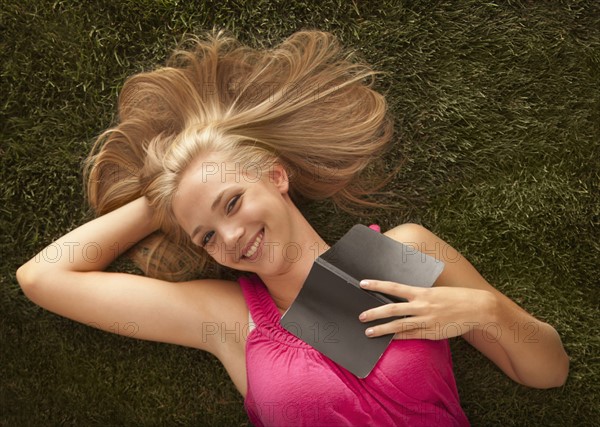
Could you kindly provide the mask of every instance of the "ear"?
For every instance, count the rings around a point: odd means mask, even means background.
[[[281,163],[275,162],[269,169],[269,182],[271,183],[283,194],[287,193],[289,189],[289,181],[287,171]]]

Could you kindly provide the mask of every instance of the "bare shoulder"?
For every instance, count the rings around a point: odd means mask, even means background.
[[[433,257],[446,263],[457,264],[462,258],[461,254],[450,245],[425,227],[415,223],[407,223],[396,226],[383,234],[418,251]],[[439,280],[435,283],[440,284]]]
[[[395,240],[408,245],[413,246],[418,250],[429,240],[436,237],[433,233],[426,228],[416,223],[404,223],[389,230],[384,233],[387,236]]]
[[[444,262],[445,266],[443,271],[433,286],[461,286],[490,289],[491,287],[465,258],[454,248],[435,234],[426,228],[418,224],[411,223],[407,223],[398,226],[384,233],[395,240],[412,247],[418,251],[433,257]]]
[[[487,282],[468,260],[459,253],[456,249],[426,228],[420,225],[411,223],[407,223],[398,226],[384,233],[395,240],[410,246],[419,251],[444,262],[445,266],[441,274],[433,285],[436,286],[442,286],[465,287],[484,290],[499,294],[497,290]]]

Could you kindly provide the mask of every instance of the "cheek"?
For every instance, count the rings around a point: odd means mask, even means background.
[[[228,255],[227,251],[223,250],[222,244],[218,243],[207,245],[204,249],[209,257],[210,257],[217,263],[222,266],[232,268],[236,268],[232,263],[232,258],[231,254]]]
[[[263,198],[247,198],[240,212],[240,216],[247,220],[261,220],[271,209],[273,203]]]
[[[219,245],[217,244],[209,244],[204,247],[204,250],[208,256],[212,258],[216,261],[218,262],[220,261],[219,250]]]

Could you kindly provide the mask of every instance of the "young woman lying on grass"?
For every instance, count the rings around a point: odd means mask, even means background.
[[[43,252],[19,268],[16,276],[26,295],[35,303],[65,317],[106,330],[115,323],[136,325],[135,338],[178,344],[211,352],[221,361],[244,399],[248,414],[254,425],[468,425],[456,388],[447,338],[460,334],[512,379],[531,388],[561,387],[567,378],[569,361],[555,328],[534,318],[486,282],[473,266],[437,236],[417,224],[402,224],[384,234],[445,261],[445,268],[432,288],[414,288],[402,284],[369,280],[367,288],[407,299],[407,303],[389,304],[360,314],[360,321],[409,315],[365,331],[370,337],[395,333],[395,339],[368,377],[359,379],[283,329],[278,320],[296,297],[316,257],[329,247],[297,208],[297,201],[331,198],[340,206],[368,204],[361,196],[379,187],[365,171],[388,146],[393,131],[384,98],[370,87],[373,70],[344,53],[331,35],[315,31],[296,33],[273,50],[252,50],[219,33],[197,42],[193,50],[175,52],[166,67],[129,78],[119,98],[119,125],[105,132],[98,140],[88,160],[86,174],[89,203],[99,216],[53,242],[71,255],[49,263]],[[148,276],[102,271],[127,249]],[[217,264],[243,273],[237,282],[209,278]],[[297,247],[298,256],[288,257],[284,248]],[[515,330],[531,339],[514,341]],[[237,337],[226,331],[243,331]]]

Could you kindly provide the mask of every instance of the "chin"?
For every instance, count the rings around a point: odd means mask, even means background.
[[[287,263],[283,260],[273,259],[269,259],[268,255],[263,258],[259,258],[251,265],[245,270],[252,272],[260,276],[275,276],[283,273],[289,270],[290,266],[290,263]]]

